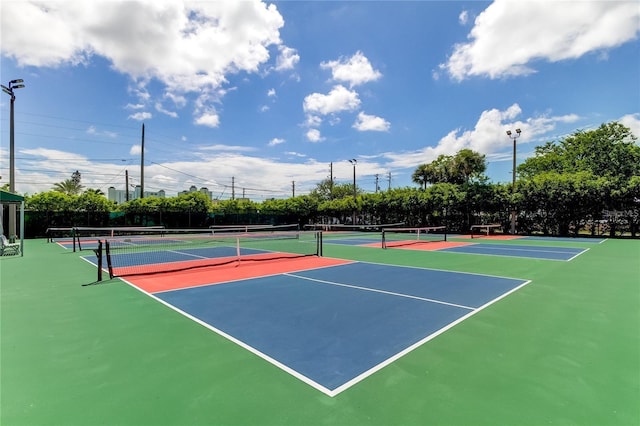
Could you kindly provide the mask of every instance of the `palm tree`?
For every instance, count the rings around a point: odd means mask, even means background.
[[[69,195],[77,195],[81,193],[84,187],[77,180],[71,179],[67,179],[61,182],[55,183],[52,189],[55,191],[63,193]]]
[[[431,168],[429,164],[420,164],[416,169],[412,175],[412,181],[417,184],[421,186],[422,188],[426,190],[427,183],[431,182],[432,177]]]

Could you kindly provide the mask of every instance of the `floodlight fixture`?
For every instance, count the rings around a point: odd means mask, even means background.
[[[514,131],[518,134],[514,135],[512,134],[511,130],[507,130],[506,133],[509,138],[513,140],[513,155],[512,178],[512,194],[515,194],[516,178],[516,139],[521,135],[521,130],[522,129],[518,128]],[[511,213],[511,234],[515,236],[516,228],[516,211],[514,206]]]
[[[15,96],[14,89],[19,89],[25,87],[23,79],[15,79],[9,81],[8,86],[0,85],[2,87],[2,91],[11,97],[10,106],[10,122],[9,129],[10,133],[9,138],[9,157],[10,161],[9,170],[9,192],[15,193],[15,157],[14,136],[15,132],[14,127],[14,105],[16,97]],[[13,240],[16,235],[16,214],[15,205],[9,205],[9,219],[8,223],[9,227],[8,231],[10,239]]]

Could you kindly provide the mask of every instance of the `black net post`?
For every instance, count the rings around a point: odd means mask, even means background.
[[[105,247],[106,257],[109,274],[110,279],[113,279],[114,276],[111,258],[110,244],[109,241],[105,240]]]
[[[103,252],[102,247],[102,241],[100,240],[99,239],[97,248],[94,251],[97,257],[97,262],[98,274],[97,281],[102,281],[103,256],[102,255]]]

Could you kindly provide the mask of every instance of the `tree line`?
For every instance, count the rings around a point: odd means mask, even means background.
[[[256,202],[244,199],[212,201],[204,194],[197,192],[165,198],[151,197],[132,200],[118,205],[106,199],[100,190],[82,190],[79,173],[75,172],[71,180],[59,184],[51,191],[26,197],[28,227],[81,225],[85,226],[162,225],[170,227],[204,227],[215,224],[251,223],[262,224],[338,222],[364,224],[404,223],[408,226],[429,226],[446,225],[451,232],[468,232],[472,224],[500,224],[508,231],[512,209],[517,210],[517,229],[520,234],[575,235],[580,232],[614,235],[624,231],[636,237],[640,223],[640,148],[629,128],[612,121],[592,130],[578,131],[557,141],[551,141],[535,148],[535,154],[517,166],[517,184],[491,183],[485,174],[486,156],[465,148],[454,155],[441,155],[432,162],[419,165],[411,177],[418,187],[397,188],[375,193],[366,193],[350,184],[336,184],[328,179],[321,182],[307,195]]]

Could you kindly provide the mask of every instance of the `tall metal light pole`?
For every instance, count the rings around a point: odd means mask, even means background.
[[[516,180],[516,139],[521,135],[521,129],[518,128],[515,130],[516,134],[512,134],[511,130],[507,130],[506,133],[509,138],[513,140],[513,157],[512,180],[512,194],[515,194]],[[511,229],[510,233],[515,236],[516,230],[516,214],[515,203],[512,207],[511,216]]]
[[[357,160],[355,159],[349,159],[351,160],[347,160],[353,165],[353,188],[354,202],[353,221],[353,225],[356,225],[356,202],[357,198],[356,179],[356,168]]]
[[[15,98],[14,89],[24,88],[23,79],[14,79],[9,82],[8,86],[0,85],[2,87],[2,91],[10,95],[11,100],[10,103],[10,146],[9,151],[10,161],[9,184],[9,190],[11,193],[15,193],[15,170],[14,137],[14,108]],[[14,203],[9,206],[9,230],[8,228],[9,238],[13,241],[16,235],[16,207]]]

